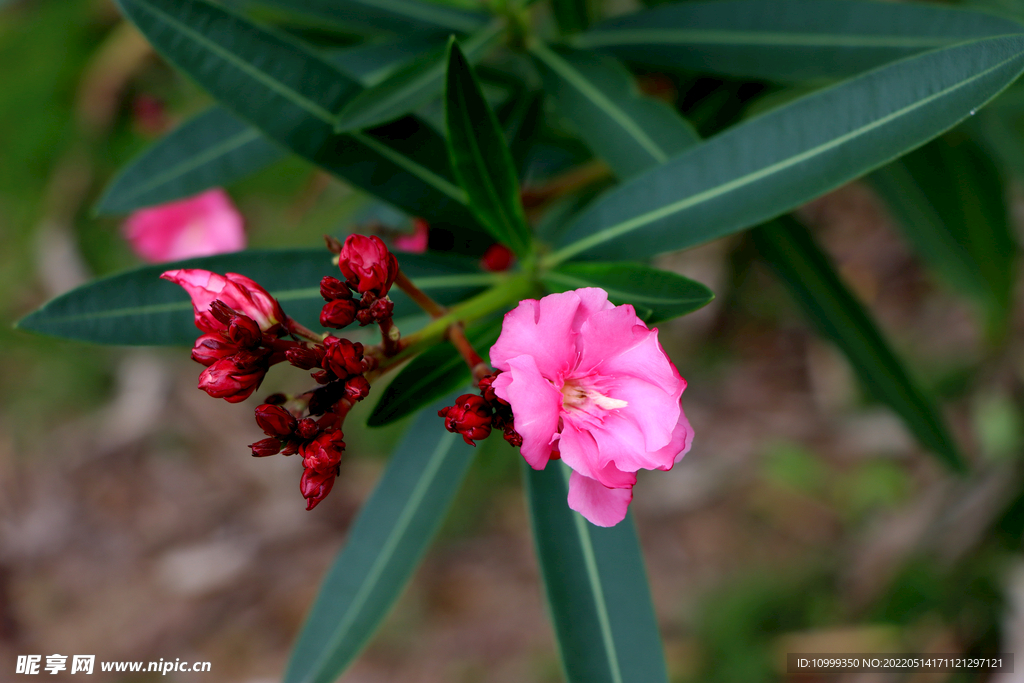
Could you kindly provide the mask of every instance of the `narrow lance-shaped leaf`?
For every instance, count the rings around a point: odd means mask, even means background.
[[[562,248],[548,258],[549,264],[575,256],[590,259],[639,258],[699,244],[763,222],[883,164],[947,130],[993,97],[1024,70],[1024,39],[1024,35],[978,40],[906,59],[800,99],[738,125],[613,189],[593,204],[565,231]]]
[[[126,213],[135,209],[183,198],[216,186],[227,186],[284,158],[287,154],[285,149],[265,138],[263,134],[222,107],[214,106],[192,118],[152,145],[122,170],[110,185],[95,209],[98,214]],[[439,38],[417,34],[400,43],[391,41],[343,49],[331,55],[330,61],[362,84],[370,82],[438,42]]]
[[[973,297],[986,309],[993,332],[1004,326],[1010,303],[1016,257],[1016,246],[1009,223],[1003,178],[987,155],[964,134],[955,132],[936,140],[873,173],[870,178],[894,212],[905,234],[923,258],[944,278],[963,293]]]
[[[59,337],[104,344],[131,345],[192,344],[197,336],[190,300],[183,288],[158,278],[162,271],[179,268],[200,268],[220,273],[236,272],[254,279],[280,301],[287,314],[306,325],[317,330],[320,311],[324,303],[319,291],[319,280],[326,275],[339,276],[327,252],[321,249],[253,250],[139,268],[89,283],[56,298],[18,322],[18,328]],[[493,273],[480,273],[475,261],[428,254],[402,254],[402,270],[442,305],[461,301],[494,281]],[[395,303],[395,317],[413,315],[421,310],[395,287],[390,294]]]
[[[955,444],[951,439],[939,413],[927,395],[915,385],[897,357],[890,351],[868,315],[860,308],[806,234],[801,249],[791,249],[777,241],[778,228],[757,228],[759,246],[766,244],[771,258],[781,272],[790,276],[782,278],[800,301],[810,298],[817,304],[808,310],[829,336],[837,341],[860,376],[873,383],[877,396],[902,416],[921,443],[949,461],[958,461]],[[687,312],[686,302],[680,301],[671,304],[664,300],[683,299],[688,289],[672,279],[686,280],[679,276],[654,270],[647,275],[610,267],[615,264],[565,263],[545,275],[545,284],[569,288],[582,281],[594,280],[607,289],[613,300],[634,304],[639,311],[648,306],[654,315],[667,317]],[[666,117],[662,127],[651,128],[651,140],[657,144],[674,126],[682,133],[693,133],[681,117]],[[608,144],[613,145],[616,139],[631,141],[633,137],[627,126],[609,126],[604,128]],[[810,284],[793,275],[810,267],[817,278]],[[617,171],[622,157],[613,156],[613,169]],[[581,118],[580,126],[589,126],[595,119]],[[840,330],[840,339],[833,333]]]
[[[639,317],[649,324],[654,324],[693,312],[710,302],[715,297],[709,288],[700,283],[677,274],[641,264],[624,262],[602,263],[581,263],[576,262],[562,264],[555,269],[544,273],[541,277],[547,289],[557,292],[586,287],[599,287],[605,290],[613,304],[632,304]]]
[[[443,89],[448,49],[443,45],[430,54],[424,56],[353,98],[339,113],[335,126],[335,131],[344,132],[365,129],[393,120],[411,112],[429,100],[440,95]],[[504,29],[504,22],[495,20],[465,40],[465,55],[472,61],[482,56]]]
[[[418,0],[247,0],[248,4],[278,7],[290,13],[306,15],[316,20],[370,34],[388,31],[401,35],[414,31],[424,31],[428,30],[461,33],[469,33],[482,27],[487,22],[487,14],[469,11],[438,2]]]
[[[457,43],[454,39],[449,42],[449,49],[445,95],[445,109],[448,149],[455,176],[468,195],[470,207],[478,220],[500,242],[508,246],[522,258],[531,248],[529,231],[519,196],[517,172],[503,134],[494,113],[484,98],[472,69]]]
[[[415,357],[392,381],[385,389],[367,421],[368,425],[374,427],[384,426],[411,414],[424,405],[460,387],[470,387],[471,373],[466,362],[450,342],[445,341]],[[501,320],[484,322],[466,330],[466,339],[486,357],[486,351],[496,342],[501,330]]]
[[[631,75],[614,59],[597,53],[563,48],[550,48],[538,43],[530,49],[540,66],[548,92],[553,93],[561,112],[579,132],[590,148],[608,163],[619,177],[627,178],[658,164],[696,144],[700,140],[695,132],[668,104],[642,96],[637,89]]]
[[[336,680],[360,652],[401,594],[447,511],[468,469],[474,450],[457,435],[446,432],[436,411],[446,403],[442,401],[422,412],[392,456],[379,483],[352,526],[344,547],[327,575],[295,645],[284,678],[284,683],[330,683]]]
[[[567,506],[569,471],[561,462],[553,461],[542,471],[533,470],[524,464],[529,509],[537,551],[567,683],[663,683],[668,680],[657,622],[652,604],[642,556],[631,515],[614,527],[602,528],[593,525]]]
[[[815,243],[806,229],[792,218],[784,217],[759,227],[752,233],[760,253],[786,283],[794,297],[821,332],[839,346],[850,360],[854,370],[870,392],[895,410],[922,445],[932,451],[948,465],[959,470],[964,469],[964,463],[936,405],[909,374],[890,348],[869,315],[838,277],[828,258]]]
[[[413,214],[420,215],[433,222],[470,226],[476,223],[466,207],[465,193],[452,181],[440,136],[411,116],[377,129],[346,135],[333,133],[336,112],[362,85],[308,49],[205,0],[117,0],[124,13],[168,60],[183,70],[236,115],[256,126],[270,139],[352,183]]]
[[[572,39],[575,47],[608,50],[622,59],[659,68],[696,70],[742,77],[786,81],[821,78],[844,78],[908,56],[978,38],[1017,33],[1024,29],[1013,21],[985,13],[916,2],[898,3],[863,0],[718,0],[711,2],[679,2],[613,18]]]

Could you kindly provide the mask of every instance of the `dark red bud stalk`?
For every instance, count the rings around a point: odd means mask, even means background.
[[[285,358],[294,366],[304,370],[309,370],[315,367],[319,367],[323,360],[323,347],[318,345],[311,348],[303,346],[298,346],[290,348],[285,351]]]

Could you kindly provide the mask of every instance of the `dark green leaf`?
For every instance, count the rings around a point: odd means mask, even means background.
[[[992,98],[1024,70],[1024,36],[1011,36],[970,42],[906,59],[800,99],[738,125],[614,189],[597,201],[568,228],[561,242],[566,245],[547,259],[550,264],[575,256],[591,259],[645,258],[653,254],[693,246],[763,222],[879,166],[942,133]]]
[[[448,150],[455,176],[468,195],[470,207],[479,222],[500,242],[508,246],[522,258],[531,248],[530,237],[519,195],[517,172],[503,134],[494,113],[486,102],[470,65],[456,42],[451,39],[449,46],[445,99]]]
[[[963,133],[951,133],[934,141],[875,172],[870,178],[898,218],[905,234],[921,255],[939,274],[960,291],[979,300],[989,311],[993,325],[1000,328],[1009,312],[1016,257],[1016,246],[1009,223],[1003,179],[989,157]]]
[[[576,33],[584,30],[591,24],[591,13],[587,0],[552,0],[552,7],[557,23],[562,34]]]
[[[515,94],[498,112],[509,148],[520,179],[524,174],[529,151],[543,118],[543,94],[537,91]]]
[[[351,135],[334,134],[335,113],[362,85],[307,49],[204,0],[118,0],[123,11],[163,55],[206,88],[234,113],[257,127],[269,139],[412,214],[422,216],[433,222],[470,226],[476,223],[466,207],[465,193],[452,182],[441,137],[411,116],[380,128]]]
[[[857,375],[872,394],[899,414],[918,441],[954,469],[964,470],[964,463],[933,400],[916,383],[892,351],[867,312],[840,280],[828,258],[815,243],[806,228],[791,218],[784,217],[754,229],[753,235],[760,254],[770,263],[821,333],[839,346],[850,361]]]
[[[542,281],[549,290],[558,292],[585,287],[599,287],[605,290],[613,304],[632,304],[639,317],[649,324],[654,324],[698,310],[713,299],[714,295],[706,286],[677,274],[641,264],[625,262],[608,263],[566,263],[542,275]]]
[[[425,55],[351,99],[340,113],[334,129],[340,132],[348,132],[380,125],[409,113],[431,99],[440,95],[443,89],[448,48],[442,46],[429,55]],[[504,22],[494,21],[465,41],[466,56],[473,61],[484,54],[504,28]]]
[[[446,341],[415,357],[394,379],[386,388],[367,421],[368,425],[374,427],[384,426],[411,414],[424,405],[461,387],[468,387],[471,379],[471,372],[465,361],[450,342]],[[487,351],[496,341],[501,331],[501,320],[482,323],[466,330],[466,338],[482,356],[486,357]]]
[[[236,272],[254,279],[278,299],[289,316],[317,330],[320,310],[324,303],[319,293],[319,282],[322,276],[339,274],[328,253],[321,248],[265,251],[247,251],[140,268],[89,283],[56,298],[17,323],[18,328],[60,337],[105,344],[132,345],[192,344],[197,336],[190,300],[182,288],[159,278],[160,273],[175,268],[201,268],[221,273]],[[462,300],[494,281],[494,274],[480,273],[474,261],[429,254],[402,254],[401,261],[403,271],[434,298],[444,304]],[[396,317],[414,314],[420,309],[396,288],[391,291]]]
[[[330,683],[336,680],[359,653],[402,592],[440,524],[468,469],[474,450],[456,434],[446,432],[436,411],[447,402],[442,401],[423,411],[393,455],[378,485],[351,528],[345,545],[325,579],[292,653],[283,683]]]
[[[699,142],[695,131],[666,103],[644,97],[638,91],[631,75],[614,59],[597,53],[563,48],[550,48],[538,43],[530,51],[541,66],[547,91],[553,93],[564,116],[571,122],[594,152],[605,160],[622,179],[659,164]]]
[[[664,683],[668,680],[657,622],[651,601],[643,560],[631,515],[614,527],[602,528],[592,525],[567,506],[569,469],[555,460],[540,472],[525,466],[528,502],[536,547],[566,678],[569,683]]]
[[[686,2],[670,4],[608,20],[572,40],[575,47],[608,50],[625,60],[668,69],[686,69],[745,77],[787,81],[814,78],[838,78],[851,76],[910,55],[971,40],[1021,32],[1024,28],[1012,21],[981,12],[967,11],[918,2],[881,2],[854,0],[720,0],[712,2]]]
[[[439,31],[447,33],[469,33],[482,27],[488,18],[486,14],[464,10],[438,2],[415,0],[251,0],[250,4],[278,7],[290,13],[306,15],[320,22],[347,28],[360,33],[373,34],[382,30],[401,35],[414,31]]]
[[[226,186],[287,156],[286,150],[269,141],[258,131],[221,107],[213,107],[184,123],[152,146],[122,170],[108,188],[96,208],[98,214],[127,213],[136,209],[183,198],[217,186]]]

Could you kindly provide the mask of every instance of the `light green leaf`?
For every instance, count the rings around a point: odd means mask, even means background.
[[[706,242],[768,220],[881,165],[942,133],[992,98],[1024,70],[1024,35],[984,39],[908,58],[808,96],[744,122],[621,185],[600,198],[566,230],[560,249],[546,259],[549,265],[575,256],[590,259],[637,259]]]
[[[707,304],[715,297],[706,286],[677,274],[641,264],[625,262],[607,263],[564,263],[555,269],[542,274],[541,279],[550,291],[560,292],[585,287],[599,287],[605,290],[613,304],[632,304],[639,317],[649,324],[654,324],[695,311]]]
[[[423,56],[372,87],[352,98],[339,114],[334,129],[339,132],[348,132],[380,125],[409,113],[442,93],[447,61],[447,47],[441,46],[431,54]],[[465,41],[465,54],[472,62],[482,56],[504,29],[504,22],[495,20]]]
[[[878,2],[867,0],[719,0],[711,2],[680,2],[610,19],[571,40],[576,47],[608,50],[622,59],[660,68],[683,69],[781,81],[848,77],[911,55],[971,40],[1022,32],[1024,28],[1010,20],[981,12],[961,10],[922,2]]]
[[[531,250],[531,239],[520,200],[517,171],[497,119],[484,98],[472,69],[454,39],[449,42],[449,48],[445,96],[448,152],[455,175],[468,196],[470,207],[479,222],[500,242],[508,246],[521,258]]]
[[[752,232],[760,254],[770,263],[822,334],[834,342],[850,360],[854,370],[869,391],[899,414],[920,443],[954,469],[965,470],[965,465],[937,407],[929,396],[909,374],[890,348],[867,312],[840,280],[828,258],[815,243],[807,229],[791,218],[784,217],[759,227]]]
[[[392,381],[385,389],[366,423],[372,427],[384,426],[411,414],[424,405],[461,387],[470,387],[471,372],[465,361],[452,344],[446,341],[415,357]],[[501,330],[501,320],[484,322],[466,330],[466,338],[480,354],[486,358],[487,350],[496,342]]]
[[[471,226],[476,223],[466,207],[465,193],[451,180],[442,138],[411,116],[381,128],[349,135],[334,134],[335,112],[363,87],[335,66],[299,44],[203,0],[118,0],[124,13],[168,60],[188,74],[235,114],[258,128],[266,137],[335,174],[414,215],[421,215],[432,222]]]
[[[338,271],[326,249],[253,250],[144,267],[91,282],[52,300],[17,323],[18,328],[59,337],[104,344],[131,345],[192,344],[198,335],[189,298],[183,288],[158,278],[161,272],[178,268],[200,268],[220,273],[235,272],[251,277],[279,300],[286,313],[308,327],[319,330],[318,319],[324,302],[319,292],[319,280],[326,275],[338,276]],[[402,270],[442,305],[460,301],[492,283],[495,275],[480,272],[475,261],[426,253],[401,255]],[[419,307],[396,288],[389,294],[395,303],[395,316],[400,317],[420,312]]]
[[[905,234],[920,254],[938,274],[963,293],[973,297],[987,310],[993,330],[1004,327],[1010,308],[1017,249],[1009,223],[1003,179],[989,157],[963,133],[954,132],[939,138],[873,173],[870,179],[894,212]]]
[[[442,401],[422,412],[392,456],[380,481],[350,530],[345,545],[326,577],[291,655],[283,683],[330,683],[336,680],[360,652],[400,595],[441,523],[468,469],[474,450],[456,434],[446,432],[437,412],[446,402]]]
[[[544,77],[547,91],[553,93],[561,112],[596,154],[605,160],[622,179],[659,164],[699,142],[697,134],[668,104],[642,96],[637,89],[631,75],[614,59],[597,53],[563,48],[549,48],[537,42],[531,49]]]
[[[631,515],[612,528],[595,527],[567,505],[569,469],[557,460],[539,472],[524,465],[528,502],[536,547],[566,679],[570,683],[668,683],[659,630],[651,601],[644,564]]]

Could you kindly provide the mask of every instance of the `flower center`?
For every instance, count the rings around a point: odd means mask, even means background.
[[[628,406],[627,401],[610,397],[601,393],[592,378],[573,378],[566,380],[561,390],[563,397],[563,407],[567,412],[578,411],[585,412],[596,416],[598,408],[602,411],[610,411]]]

